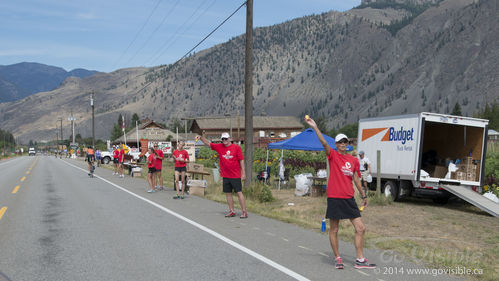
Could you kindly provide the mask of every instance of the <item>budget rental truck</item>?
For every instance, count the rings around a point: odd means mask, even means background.
[[[415,114],[363,119],[359,120],[357,151],[364,151],[371,162],[373,181],[370,186],[375,189],[377,178],[377,151],[380,151],[380,169],[381,191],[386,196],[390,196],[396,201],[409,196],[433,198],[434,202],[444,204],[453,194],[471,203],[495,216],[499,216],[499,205],[479,193],[484,179],[485,161],[487,138],[488,120],[423,112]]]

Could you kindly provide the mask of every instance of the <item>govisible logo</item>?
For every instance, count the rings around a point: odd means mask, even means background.
[[[398,131],[394,127],[386,128],[382,128],[362,129],[362,142],[378,134],[383,131],[387,130],[385,134],[380,141],[400,141],[404,144],[408,141],[414,140],[414,128],[409,129],[405,131],[402,125]]]

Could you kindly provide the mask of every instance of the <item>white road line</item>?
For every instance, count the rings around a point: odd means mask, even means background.
[[[370,276],[370,275],[366,273],[359,270],[355,270],[358,272],[364,275],[369,276]]]
[[[300,244],[298,247],[303,249],[313,251],[311,249],[304,246],[300,246]]]
[[[253,227],[254,230],[259,230],[261,229],[257,227]]]
[[[186,222],[215,237],[249,255],[269,265],[293,278],[297,280],[310,281],[309,279],[291,270],[286,267],[275,262],[255,252],[232,240],[204,226],[181,215],[152,201],[134,193],[122,187],[99,176],[94,174],[95,177],[125,192],[133,196],[158,208],[163,211],[172,215]],[[64,161],[65,163],[86,173],[89,172],[86,170],[69,163]]]
[[[267,235],[272,236],[276,236],[276,234],[270,232],[266,232]]]
[[[323,256],[328,257],[330,256],[322,252],[318,252],[318,254],[319,254]]]
[[[287,242],[289,242],[289,240],[283,237],[281,237],[281,239]]]

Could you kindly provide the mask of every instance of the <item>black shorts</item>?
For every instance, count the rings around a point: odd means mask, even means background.
[[[183,167],[175,167],[175,171],[182,172],[186,172],[186,167],[185,166]]]
[[[242,190],[242,186],[241,179],[239,178],[223,178],[223,192],[226,193],[232,193],[232,191],[237,192],[235,193],[243,191]]]
[[[354,198],[350,198],[346,199],[342,198],[327,198],[327,203],[326,218],[331,219],[337,220],[344,219],[353,219],[359,217],[361,217],[360,212]]]
[[[88,155],[87,157],[87,161],[90,162],[94,161],[95,160],[94,155]]]
[[[162,170],[163,169],[159,169],[155,168],[155,172],[161,172]]]
[[[114,160],[113,158],[113,163],[115,164],[119,164],[119,160],[115,158]]]
[[[153,167],[149,167],[148,170],[149,168],[148,173],[150,173],[151,174],[156,172],[156,169]]]

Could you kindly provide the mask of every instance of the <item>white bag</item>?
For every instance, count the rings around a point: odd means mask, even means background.
[[[309,192],[310,187],[312,184],[312,179],[308,179],[313,177],[314,176],[310,173],[306,173],[308,174],[303,174],[295,175],[294,177],[296,181],[296,186],[295,195],[298,196],[303,196],[308,194]]]
[[[327,173],[325,169],[320,169],[319,171],[318,169],[317,176],[317,177],[321,178],[325,178],[327,177]]]
[[[495,202],[495,203],[499,203],[499,200],[497,196],[493,193],[489,191],[490,192],[488,192],[482,195],[485,197]]]

